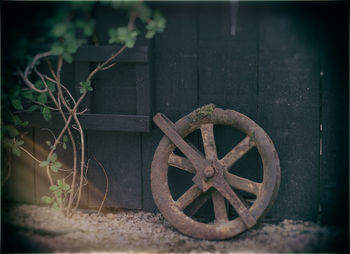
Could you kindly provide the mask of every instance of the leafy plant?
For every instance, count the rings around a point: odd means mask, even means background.
[[[3,154],[19,156],[24,152],[34,159],[38,164],[46,170],[52,196],[42,196],[43,202],[70,215],[79,205],[82,189],[87,181],[85,177],[87,169],[85,154],[85,148],[84,131],[78,116],[85,113],[77,110],[88,93],[93,91],[93,78],[97,73],[111,68],[115,65],[114,61],[126,48],[133,48],[138,37],[141,33],[134,24],[138,18],[147,30],[145,37],[150,39],[164,30],[166,22],[159,11],[153,11],[142,1],[113,1],[97,3],[93,2],[81,3],[77,2],[65,3],[62,8],[55,8],[55,13],[42,22],[47,30],[41,40],[50,43],[49,51],[39,53],[32,57],[28,54],[28,50],[24,39],[19,40],[22,46],[15,52],[11,53],[12,60],[17,64],[15,72],[22,82],[15,81],[10,77],[2,77],[2,82],[16,84],[6,85],[6,90],[2,91],[2,99],[1,138],[3,146]],[[110,44],[120,44],[121,48],[90,72],[85,79],[79,83],[80,91],[78,98],[74,98],[73,93],[61,82],[62,65],[72,63],[75,54],[81,46],[92,41],[95,34],[96,21],[91,18],[91,11],[96,4],[107,4],[114,8],[121,9],[127,13],[129,17],[128,23],[123,26],[110,28],[108,32]],[[28,121],[21,121],[17,113],[24,111],[29,112],[39,111],[45,120],[50,121],[53,116],[53,111],[60,115],[64,124],[57,137],[53,134],[53,140],[47,140],[48,154],[45,160],[39,160],[23,147],[22,129],[28,125]],[[73,162],[71,169],[64,168],[57,153],[57,147],[61,146],[65,151],[69,144],[72,148]],[[68,174],[64,178],[54,181],[54,174],[60,173]],[[78,140],[73,136],[72,131],[73,125],[79,135]],[[49,73],[41,71],[44,65]],[[67,184],[65,179],[70,179]]]

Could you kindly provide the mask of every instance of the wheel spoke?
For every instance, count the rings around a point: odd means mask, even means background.
[[[196,173],[195,169],[191,163],[187,158],[180,156],[177,155],[173,153],[169,156],[169,158],[168,162],[169,166],[172,166],[183,170],[192,173]]]
[[[220,160],[221,164],[223,165],[228,169],[234,165],[234,163],[247,153],[251,148],[255,146],[255,144],[248,136],[245,138],[228,153]]]
[[[212,193],[212,200],[214,208],[215,217],[217,221],[217,222],[221,223],[222,222],[227,222],[228,220],[227,212],[226,209],[226,205],[224,197],[216,190],[215,189]]]
[[[195,201],[188,206],[187,211],[187,212],[190,217],[194,216],[201,207],[210,199],[211,195],[211,191],[210,190],[206,192],[201,194]]]
[[[194,185],[190,188],[175,202],[177,207],[181,210],[183,210],[190,204],[201,194],[201,190],[195,185]]]
[[[247,208],[242,202],[237,195],[227,183],[223,182],[219,184],[215,183],[215,187],[228,201],[233,207],[241,218],[246,226],[249,228],[253,227],[256,223],[257,223],[255,219],[250,213]]]
[[[247,192],[256,196],[258,196],[260,192],[261,186],[261,184],[250,180],[248,179],[237,176],[226,171],[225,173],[224,171],[224,176],[229,185],[236,189],[238,189]]]
[[[217,154],[215,141],[213,129],[213,124],[208,123],[210,124],[205,124],[201,125],[200,130],[201,128],[201,132],[205,154],[206,158],[210,160],[217,159]]]

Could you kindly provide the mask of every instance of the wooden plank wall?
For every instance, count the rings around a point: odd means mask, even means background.
[[[231,3],[173,3],[154,3],[155,8],[160,8],[167,20],[167,29],[150,43],[142,39],[138,45],[149,47],[149,64],[123,63],[117,68],[95,77],[98,85],[85,105],[93,113],[152,115],[160,111],[174,121],[202,105],[212,103],[220,107],[234,109],[246,115],[258,123],[271,137],[277,149],[281,163],[282,175],[281,188],[276,202],[268,216],[270,220],[299,219],[341,224],[348,219],[348,98],[348,10],[343,3],[325,3],[316,5],[311,3],[239,3],[237,17]],[[109,199],[106,206],[157,211],[150,188],[150,168],[154,152],[162,136],[161,132],[153,123],[150,133],[88,130],[86,136],[88,147],[87,156],[95,155],[104,165],[109,176]],[[105,185],[105,176],[95,161],[91,161],[89,176],[91,183],[84,195],[84,206],[97,207],[102,198]],[[253,180],[262,180],[261,161],[255,149],[253,150],[232,169],[235,173]],[[240,132],[224,127],[216,127],[214,131],[218,145],[220,158],[244,137]],[[119,23],[114,11],[104,8],[96,10],[98,35],[101,45],[108,44],[105,28]],[[84,59],[75,63],[70,75],[77,84],[95,64],[87,63]],[[186,176],[170,171],[170,187],[174,189],[175,196],[181,194],[191,182],[183,181]],[[152,89],[141,93],[152,101],[151,108],[145,108],[134,102],[142,97],[140,91],[145,88],[142,82],[149,79]],[[29,192],[20,201],[32,202],[40,197],[44,190],[37,190],[33,198]],[[40,169],[36,167],[34,177],[30,175],[27,188],[39,181]],[[46,138],[36,130],[31,135],[35,142],[44,143]],[[198,132],[189,138],[196,145],[201,146]]]

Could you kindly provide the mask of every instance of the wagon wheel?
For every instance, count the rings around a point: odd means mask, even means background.
[[[155,114],[154,121],[166,135],[162,138],[155,152],[152,163],[151,176],[151,183],[153,198],[160,211],[170,224],[183,233],[196,238],[212,240],[226,239],[241,233],[257,224],[268,211],[275,199],[279,188],[280,178],[280,169],[278,155],[271,140],[264,130],[253,121],[244,115],[232,110],[225,110],[208,105],[194,111],[173,123],[160,113]],[[230,167],[254,146],[256,147],[262,160],[263,168],[263,181],[259,183],[235,175],[229,172]],[[218,159],[213,131],[213,125],[227,125],[238,129],[247,135],[244,139],[222,158]],[[172,197],[168,184],[168,169],[169,165],[193,174],[193,185],[176,200]],[[198,210],[208,198],[212,199],[216,219],[214,224],[208,224],[194,220],[190,215],[186,215],[184,210],[191,205],[193,211]],[[203,141],[205,157],[197,150],[182,139],[199,128],[200,129]],[[236,194],[237,189],[257,196],[251,207],[247,207],[244,201]],[[225,199],[231,204],[239,216],[232,220],[228,218]],[[186,157],[175,155],[174,151],[177,146]]]

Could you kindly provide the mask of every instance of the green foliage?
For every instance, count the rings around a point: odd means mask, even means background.
[[[42,111],[41,111],[43,116],[46,121],[49,121],[52,117],[50,109],[46,106],[44,106],[43,108],[42,106]]]
[[[110,1],[111,7],[115,9],[122,9],[129,10],[133,8],[139,4],[140,2],[141,1],[129,0],[120,0],[118,1]],[[106,3],[108,3],[107,1]]]
[[[50,205],[51,204],[53,208],[58,210],[59,208],[63,206],[67,199],[67,194],[71,192],[71,189],[69,184],[65,183],[64,179],[58,179],[57,181],[57,185],[54,184],[49,187],[49,189],[53,192],[54,196],[54,197],[43,196],[42,199],[42,201],[46,204]],[[56,196],[57,198],[57,199],[55,198]]]
[[[44,92],[38,92],[27,87],[23,89],[23,82],[19,75],[12,75],[18,73],[18,69],[23,70],[35,59],[28,54],[30,46],[40,43],[50,43],[50,52],[56,59],[48,58],[53,68],[57,68],[57,58],[61,56],[65,63],[72,63],[75,54],[84,43],[91,42],[98,43],[95,31],[96,23],[91,14],[96,2],[81,2],[73,1],[56,5],[51,11],[44,15],[40,23],[39,29],[35,29],[35,33],[42,34],[34,41],[29,41],[26,37],[31,38],[36,36],[25,36],[20,32],[9,54],[12,64],[5,67],[1,80],[1,136],[2,150],[6,154],[20,156],[24,142],[21,133],[24,127],[28,126],[28,121],[22,121],[19,116],[19,111],[40,112],[45,120],[49,121],[53,118],[51,110],[56,110],[56,105],[52,95],[56,98],[58,94],[58,88],[56,83],[45,80],[37,80],[33,85],[39,90],[49,89]],[[140,20],[146,28],[146,38],[153,38],[155,34],[164,31],[166,23],[159,11],[153,12],[144,1],[119,0],[110,2],[102,2],[97,4],[107,4],[127,12],[131,22],[119,27],[107,27],[109,36],[109,43],[115,43],[124,45],[128,48],[133,48],[141,31],[136,26]],[[49,189],[54,193],[53,197],[46,196],[42,197],[42,201],[56,209],[64,207],[67,193],[71,191],[70,186],[61,179]],[[57,172],[64,166],[59,161],[54,144],[48,139],[47,143],[51,155],[44,161],[40,162],[40,167],[47,167],[53,172]],[[84,94],[93,91],[92,81],[80,81],[80,93]],[[58,143],[66,151],[69,138],[65,134]],[[43,70],[42,66],[47,62],[43,60],[35,62],[38,71]],[[29,77],[30,81],[36,77],[36,70],[31,70]],[[49,76],[54,80],[55,76],[45,72]],[[64,98],[70,106],[70,98]],[[64,97],[68,94],[64,90]]]
[[[43,196],[42,198],[41,196],[41,200],[46,204],[51,204],[54,200],[55,199],[47,196]]]
[[[55,92],[56,90],[56,86],[53,82],[47,81],[46,83],[48,87],[51,92]]]
[[[146,27],[147,31],[148,30],[146,34],[146,38],[150,39],[154,37],[156,33],[158,33],[163,32],[166,26],[166,21],[165,19],[159,11],[154,11],[152,20],[150,20]]]
[[[21,100],[17,99],[12,99],[14,100],[11,100],[12,105],[15,109],[19,110],[23,110],[23,106],[22,105]]]
[[[52,171],[56,173],[58,172],[58,171],[62,166],[62,165],[58,160],[57,161],[58,157],[56,152],[53,152],[47,159],[46,161],[42,161],[39,165],[41,167],[45,167],[49,166]],[[50,147],[51,145],[50,149],[55,150],[55,147],[52,147],[51,144],[51,142],[47,142],[47,143]]]
[[[145,23],[149,21],[151,17],[152,13],[152,11],[146,4],[142,2],[135,6],[135,10],[137,13],[137,14],[141,21]]]
[[[24,99],[33,100],[34,97],[33,96],[34,91],[30,90],[23,90],[21,94]]]
[[[67,145],[68,139],[67,135],[64,135],[62,140],[63,142],[62,146],[65,151],[67,149]]]
[[[109,43],[119,43],[124,44],[127,46],[125,47],[131,48],[133,47],[136,41],[136,39],[139,33],[139,31],[135,29],[131,30],[130,31],[126,25],[125,27],[113,28],[112,27],[109,31],[109,35],[110,39],[109,38]]]
[[[73,59],[73,55],[79,48],[84,43],[93,35],[95,28],[95,20],[89,20],[79,19],[71,20],[66,18],[58,17],[57,19],[62,21],[52,23],[52,27],[49,33],[50,37],[55,41],[51,47],[51,53],[56,56],[62,56],[64,60],[68,63],[72,63]]]
[[[82,81],[81,83],[80,81],[81,89],[80,87],[80,92],[81,94],[86,93],[89,91],[93,91],[93,88],[91,86],[91,81]]]
[[[40,93],[38,97],[37,96],[37,101],[42,104],[46,104],[48,100],[47,98],[47,94],[45,93]]]
[[[33,112],[38,109],[39,109],[41,108],[37,105],[32,105],[26,110],[29,112]]]

